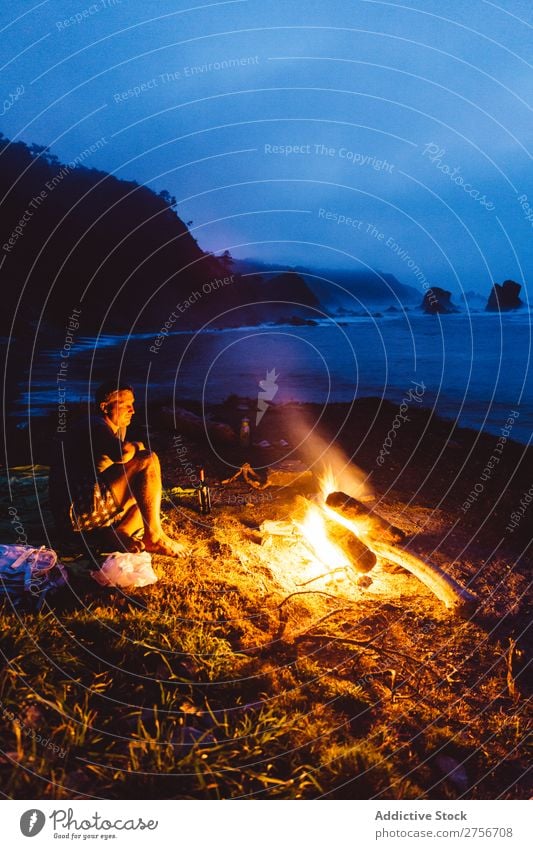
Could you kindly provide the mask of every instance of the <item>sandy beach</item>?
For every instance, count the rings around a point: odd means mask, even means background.
[[[527,693],[524,671],[530,645],[527,599],[530,556],[527,512],[512,532],[505,529],[530,486],[531,450],[509,440],[482,491],[467,511],[462,509],[493,454],[499,437],[458,429],[421,408],[399,429],[385,464],[375,463],[399,408],[367,398],[351,407],[333,404],[322,413],[321,436],[328,446],[342,449],[362,473],[369,505],[405,533],[404,549],[439,566],[478,597],[479,604],[472,616],[456,617],[413,575],[383,559],[365,576],[340,571],[309,579],[305,560],[282,541],[265,544],[262,522],[291,521],[317,493],[316,477],[256,490],[240,478],[230,485],[220,483],[248,461],[263,480],[274,466],[293,463],[310,466],[306,445],[292,446],[289,421],[317,417],[313,405],[271,407],[264,419],[266,446],[210,445],[205,439],[179,433],[179,454],[169,412],[153,408],[148,417],[151,444],[161,455],[166,488],[187,487],[191,469],[204,465],[211,488],[213,512],[200,516],[195,498],[167,498],[163,505],[166,526],[189,546],[185,559],[152,558],[159,582],[151,587],[127,591],[100,588],[88,575],[94,566],[86,552],[64,551],[71,584],[53,602],[46,616],[17,616],[4,609],[5,651],[19,671],[3,692],[4,711],[14,711],[30,729],[48,723],[48,733],[62,757],[7,721],[8,754],[0,764],[4,785],[12,797],[84,798],[92,794],[115,798],[315,798],[525,798],[529,793],[525,753],[517,743],[524,734]],[[39,527],[35,488],[47,523],[46,469],[11,473],[15,503],[31,543],[42,543],[51,526]],[[237,428],[245,402],[241,399],[212,410],[212,417]],[[56,666],[45,674],[29,644],[35,637]],[[47,687],[66,708],[63,717],[49,708],[44,695]],[[85,700],[71,702],[72,682],[87,686]],[[32,770],[12,769],[13,759]]]

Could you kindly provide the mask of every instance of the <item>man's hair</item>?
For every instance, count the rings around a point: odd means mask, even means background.
[[[96,389],[95,394],[95,401],[98,408],[102,403],[106,403],[116,393],[120,391],[131,391],[133,394],[133,389],[131,385],[114,380],[110,380],[105,382]]]

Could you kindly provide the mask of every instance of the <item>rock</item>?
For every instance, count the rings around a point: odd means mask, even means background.
[[[374,580],[367,575],[363,575],[357,579],[357,585],[363,589],[367,589],[368,587],[372,585],[373,581]]]
[[[506,280],[502,285],[494,284],[486,305],[486,311],[491,311],[495,312],[513,310],[522,307],[523,303],[519,296],[521,289],[521,285],[511,280]]]
[[[433,286],[425,293],[421,307],[426,314],[449,314],[459,312],[451,300],[451,292],[450,292],[439,287]]]
[[[307,319],[296,315],[292,315],[289,319],[285,320],[280,320],[277,324],[289,324],[293,326],[317,326],[318,322],[313,319]]]

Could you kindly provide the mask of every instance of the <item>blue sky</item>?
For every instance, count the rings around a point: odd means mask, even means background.
[[[487,292],[492,282],[512,278],[523,284],[531,277],[531,221],[527,221],[528,203],[533,211],[531,168],[531,67],[529,63],[533,17],[530,0],[425,2],[241,0],[218,3],[122,0],[46,0],[42,2],[3,3],[0,15],[3,114],[0,129],[6,136],[47,145],[62,159],[69,162],[103,138],[98,150],[84,158],[84,163],[171,192],[178,200],[177,210],[204,249],[285,264],[362,269],[368,266],[396,274],[402,282],[418,286],[407,258],[433,283],[456,291],[472,289]]]

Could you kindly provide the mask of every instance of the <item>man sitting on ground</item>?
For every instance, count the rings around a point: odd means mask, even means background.
[[[113,535],[116,546],[132,552],[144,550],[161,555],[176,556],[184,551],[185,547],[166,535],[161,527],[160,510],[162,489],[160,464],[156,454],[146,449],[142,442],[130,442],[125,439],[126,430],[134,414],[134,395],[131,386],[114,381],[100,386],[95,395],[97,413],[73,426],[62,446],[61,456],[53,468],[50,477],[50,500],[58,526],[81,532],[107,527]]]

